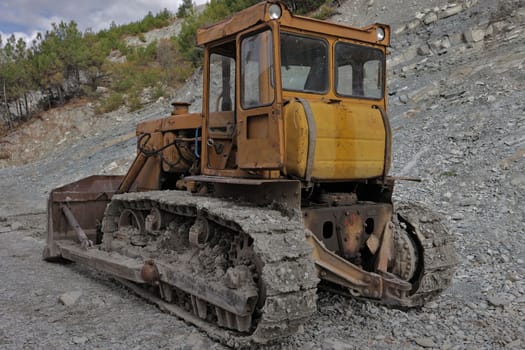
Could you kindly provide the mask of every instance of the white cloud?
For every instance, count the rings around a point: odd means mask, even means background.
[[[33,40],[35,40],[39,31],[34,31],[30,33],[18,32],[11,33],[7,33],[0,31],[0,35],[2,39],[2,45],[5,45],[6,41],[11,35],[15,35],[15,37],[17,40],[21,38],[30,46]]]
[[[89,28],[95,31],[107,28],[113,21],[118,25],[140,20],[150,11],[155,14],[161,11],[165,8],[175,13],[182,0],[137,0],[133,1],[123,0],[93,0],[89,1],[39,0],[3,0],[0,4],[0,32],[4,39],[14,33],[17,37],[22,37],[30,41],[35,37],[37,32],[44,32],[51,29],[51,23],[68,22],[72,20],[78,24],[79,30],[83,31]],[[208,0],[193,0],[198,4],[206,3]]]

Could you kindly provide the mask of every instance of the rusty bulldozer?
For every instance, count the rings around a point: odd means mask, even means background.
[[[198,31],[197,42],[204,47],[204,86],[202,113],[188,113],[188,104],[176,102],[171,116],[141,123],[137,128],[137,155],[126,176],[92,176],[53,190],[49,196],[47,244],[44,253],[45,260],[70,260],[104,271],[159,307],[203,329],[207,333],[230,344],[263,343],[292,334],[316,311],[317,289],[322,286],[347,295],[402,307],[419,306],[437,295],[451,283],[455,261],[453,242],[437,215],[419,205],[403,203],[394,206],[392,200],[395,178],[389,176],[392,136],[386,110],[386,57],[390,39],[390,27],[379,23],[359,29],[293,15],[280,1],[265,1],[251,7],[223,21]]]

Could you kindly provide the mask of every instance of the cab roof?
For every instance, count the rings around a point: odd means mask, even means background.
[[[376,23],[362,28],[348,26],[314,19],[306,17],[293,15],[283,2],[274,0],[270,0],[259,3],[237,13],[224,20],[206,27],[199,28],[197,32],[197,45],[205,45],[230,36],[233,36],[258,24],[267,22],[276,21],[283,27],[293,28],[324,35],[329,35],[342,38],[356,40],[375,45],[389,46],[390,42],[390,28],[388,25]],[[282,15],[277,19],[270,18],[269,13],[269,7],[275,4],[280,6]],[[384,39],[379,41],[377,33],[380,27],[384,32]]]

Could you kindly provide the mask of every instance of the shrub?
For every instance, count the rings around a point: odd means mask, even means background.
[[[318,8],[322,5],[328,2],[326,1],[328,0],[299,0],[301,1],[295,0],[284,0],[284,3],[288,6],[291,11],[297,14],[305,14]]]
[[[138,93],[135,92],[129,96],[127,103],[128,107],[128,110],[131,112],[135,111],[143,107],[139,96],[138,97]]]
[[[188,16],[193,13],[193,5],[192,0],[183,0],[181,4],[179,5],[178,10],[176,16],[179,18],[183,18]]]
[[[166,92],[164,86],[160,84],[157,84],[153,90],[152,93],[152,98],[155,102],[157,100],[161,97],[165,97],[166,96]]]
[[[102,101],[97,109],[97,112],[102,113],[107,113],[116,110],[125,103],[122,94],[116,92],[112,92],[107,98]]]
[[[319,9],[312,14],[312,18],[323,20],[328,18],[336,13],[336,9],[331,6],[327,4],[323,4]]]
[[[137,82],[136,87],[144,88],[147,87],[152,87],[156,85],[165,78],[163,70],[159,67],[149,67],[139,71],[137,77]]]

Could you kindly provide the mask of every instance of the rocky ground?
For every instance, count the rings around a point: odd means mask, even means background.
[[[419,177],[423,182],[400,182],[395,193],[398,199],[418,200],[444,215],[447,225],[456,238],[459,263],[452,287],[441,296],[421,309],[405,311],[320,292],[318,312],[301,333],[271,347],[286,349],[320,349],[387,348],[486,349],[503,348],[520,349],[525,347],[525,134],[525,1],[445,1],[358,0],[342,2],[340,13],[331,20],[362,25],[371,22],[391,23],[394,32],[389,67],[389,111],[394,137],[394,160],[393,175]],[[141,120],[163,117],[169,113],[169,104],[165,101],[131,114],[121,112],[99,117],[89,116],[76,128],[47,127],[48,132],[42,137],[35,131],[27,138],[11,135],[0,141],[14,145],[9,151],[24,155],[15,160],[0,160],[0,188],[3,200],[0,204],[0,320],[0,349],[75,348],[146,349],[153,348],[192,349],[224,349],[204,334],[176,318],[167,315],[130,293],[108,277],[72,264],[66,266],[41,262],[45,228],[45,199],[50,189],[92,174],[123,173],[131,161],[134,151],[134,125]],[[196,111],[200,105],[199,78],[197,74],[175,99],[192,101]]]

